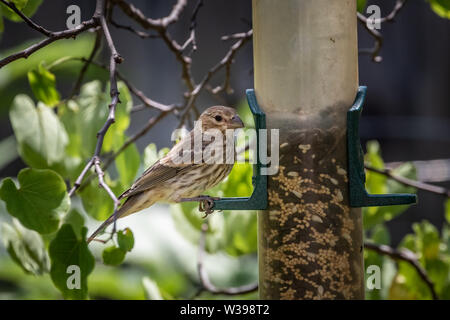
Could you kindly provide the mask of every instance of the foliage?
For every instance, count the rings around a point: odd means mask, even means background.
[[[216,212],[206,220],[202,219],[195,202],[171,205],[169,214],[161,218],[172,229],[165,229],[157,224],[144,233],[160,233],[149,257],[143,262],[135,254],[142,242],[136,241],[130,228],[122,229],[103,246],[87,246],[86,241],[87,227],[96,226],[113,212],[113,203],[105,191],[99,187],[97,179],[88,179],[72,199],[68,196],[67,185],[72,186],[86,162],[93,154],[97,141],[97,133],[106,121],[110,100],[109,87],[99,79],[84,83],[78,96],[62,98],[57,88],[56,58],[86,53],[92,37],[81,37],[76,47],[67,48],[64,41],[56,43],[22,62],[6,66],[0,76],[0,92],[3,98],[9,94],[6,84],[27,74],[33,98],[26,94],[15,94],[8,112],[15,136],[0,142],[0,167],[6,166],[18,154],[27,167],[15,177],[2,179],[0,187],[0,205],[1,239],[6,252],[0,252],[0,283],[14,283],[12,291],[5,294],[0,289],[0,298],[50,298],[82,299],[93,298],[128,299],[156,299],[189,298],[198,290],[198,283],[195,257],[203,223],[209,224],[206,236],[206,258],[215,261],[207,266],[210,277],[219,286],[236,286],[257,281],[257,219],[255,211]],[[414,224],[411,233],[404,238],[398,247],[413,251],[435,285],[440,298],[450,299],[450,199],[445,205],[446,222],[440,233],[433,225],[426,221]],[[366,250],[364,254],[365,265],[379,265],[382,271],[382,290],[366,291],[368,299],[431,299],[429,289],[413,268],[405,262],[395,263],[391,258]],[[119,194],[132,183],[138,174],[168,152],[167,148],[159,148],[154,144],[147,145],[141,157],[136,145],[132,143],[116,157],[113,163],[105,172],[105,180],[115,194]],[[126,86],[119,81],[120,102],[117,106],[115,122],[106,134],[101,155],[108,156],[119,151],[128,138],[127,133],[133,101]],[[366,208],[363,210],[366,241],[391,245],[388,222],[407,212],[408,206]],[[209,194],[222,197],[247,196],[251,194],[252,165],[248,164],[236,164],[230,176]],[[375,173],[367,172],[366,188],[372,193],[392,193],[417,191]],[[365,161],[375,168],[384,169],[379,143],[369,141]],[[43,0],[10,0],[30,18],[36,11]],[[448,0],[429,0],[431,8],[440,16],[449,18]],[[4,30],[3,17],[16,23],[22,20],[5,5],[0,5],[0,33]],[[413,164],[407,163],[394,169],[393,174],[412,179],[417,178]],[[80,288],[69,288],[68,284],[73,266],[80,267]],[[241,104],[239,112],[247,127],[252,127],[252,117],[245,102]],[[368,1],[357,0],[358,11],[363,12]],[[238,298],[257,298],[255,294]],[[207,298],[217,298],[206,293]]]
[[[62,216],[67,212],[70,206],[70,201],[65,189],[66,187],[64,182],[59,175],[50,170],[41,170],[28,168],[20,171],[17,179],[20,185],[19,190],[16,186],[13,180],[9,178],[3,180],[0,190],[0,198],[6,202],[8,212],[19,220],[26,227],[42,234],[46,234],[54,232],[58,229]]]
[[[385,176],[369,171],[366,174],[367,178],[366,185],[368,192],[372,194],[403,193],[415,193],[415,189],[401,184],[395,181],[389,179]],[[370,229],[374,226],[385,221],[391,220],[405,211],[408,207],[408,205],[403,206],[367,207],[363,209],[363,220],[365,229]],[[367,145],[367,151],[364,162],[377,169],[384,169],[384,163],[381,157],[380,147],[377,141],[370,141]],[[392,174],[408,178],[414,180],[416,179],[416,172],[414,166],[410,163],[405,163],[392,170]]]
[[[438,15],[443,18],[445,18],[450,19],[450,2],[447,0],[428,0],[428,1],[430,4],[431,9]]]
[[[27,17],[31,17],[36,12],[43,0],[11,0],[11,2],[15,4],[17,8],[23,12]],[[16,22],[20,22],[23,20],[13,11],[7,7],[2,5],[0,8],[0,32],[3,32],[4,28],[3,21],[3,17],[11,21]]]
[[[53,283],[61,292],[65,298],[76,299],[85,299],[88,293],[87,278],[94,268],[95,263],[94,258],[88,248],[85,240],[87,229],[83,227],[82,236],[78,238],[71,225],[65,224],[60,229],[50,244],[49,248],[49,252],[51,260],[51,269],[50,273]],[[79,288],[70,288],[67,283],[71,280],[68,277],[68,272],[70,266],[77,266],[80,270],[79,274],[81,278]]]

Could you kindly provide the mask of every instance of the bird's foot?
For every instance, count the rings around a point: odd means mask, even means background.
[[[213,209],[214,205],[214,201],[219,200],[221,199],[217,197],[213,197],[206,195],[199,195],[201,196],[190,198],[183,198],[179,201],[181,202],[185,202],[198,201],[199,203],[199,210],[200,212],[204,212],[206,214],[201,218],[205,218],[207,217],[212,213],[215,211]]]

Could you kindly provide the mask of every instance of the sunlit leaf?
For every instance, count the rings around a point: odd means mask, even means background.
[[[407,186],[387,177],[382,174],[368,170],[366,170],[366,188],[369,193],[374,194],[399,193],[414,193],[417,191],[414,188]],[[410,205],[399,205],[397,206],[392,206],[370,207],[363,208],[363,221],[365,229],[369,229],[378,223],[391,220],[404,212]],[[367,152],[365,156],[365,163],[377,169],[384,169],[384,163],[382,158],[379,144],[375,141],[370,141],[367,145]],[[416,179],[416,169],[412,163],[404,163],[390,172],[396,176],[408,178],[414,180]]]
[[[152,165],[158,160],[165,156],[169,151],[169,149],[167,148],[163,148],[158,151],[156,145],[152,143],[145,148],[143,154],[144,154],[143,159],[143,163],[145,168],[149,168]]]
[[[28,72],[28,77],[29,83],[34,94],[37,100],[41,101],[48,106],[52,107],[56,105],[60,100],[60,96],[56,88],[56,80],[54,74],[47,70],[42,62],[37,69],[32,70]]]
[[[70,199],[66,191],[66,186],[62,178],[56,173],[50,170],[40,170],[27,168],[20,171],[18,177],[19,188],[17,188],[13,180],[9,178],[3,180],[0,190],[0,198],[6,202],[8,212],[15,217],[26,227],[42,234],[50,233],[57,230],[63,217],[69,209],[70,205]]]
[[[50,269],[50,261],[43,241],[40,235],[37,232],[24,228],[15,218],[12,224],[3,223],[0,229],[1,231],[1,237],[5,247],[13,260],[27,273],[38,275],[48,272]]]
[[[119,265],[123,262],[125,258],[126,252],[120,248],[113,246],[111,246],[104,249],[102,255],[103,260],[104,264],[109,265],[115,266]]]
[[[125,228],[127,229],[121,230],[117,233],[117,241],[120,249],[124,251],[131,251],[134,246],[134,237],[132,232],[129,228]]]
[[[118,86],[120,103],[117,104],[116,109],[115,118],[115,122],[110,128],[106,134],[105,137],[103,148],[104,151],[109,151],[113,150],[116,151],[120,148],[123,143],[122,140],[125,140],[124,134],[130,123],[130,113],[132,106],[132,99],[128,89],[123,82],[118,82]],[[109,87],[109,83],[103,94],[109,105],[110,100]],[[121,142],[117,141],[118,138],[121,139]]]
[[[428,0],[428,1],[430,4],[432,10],[438,15],[443,18],[445,18],[450,19],[450,1],[446,0]]]
[[[15,2],[16,6],[21,10],[24,15],[28,17],[32,17],[39,7],[43,0],[15,0],[12,2]],[[3,15],[8,19],[14,22],[23,22],[23,19],[17,15],[17,14],[8,7],[4,6],[2,6]]]
[[[10,2],[14,3],[17,8],[17,9],[21,10],[27,5],[28,1],[29,0],[10,0]]]
[[[82,86],[80,93],[76,102],[78,106],[78,110],[74,110],[72,121],[76,122],[77,133],[81,138],[81,143],[82,147],[81,150],[82,156],[86,159],[91,156],[95,148],[97,140],[97,133],[103,126],[107,118],[108,112],[109,98],[105,95],[100,81],[92,81]]]
[[[59,119],[50,108],[41,103],[39,103],[36,109],[33,102],[27,95],[18,95],[14,100],[10,113],[11,122],[19,147],[19,153],[24,161],[31,166],[35,168],[49,168],[63,161],[65,156],[65,148],[68,142],[67,134]]]

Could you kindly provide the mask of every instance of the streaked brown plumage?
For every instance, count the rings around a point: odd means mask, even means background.
[[[184,198],[196,197],[221,182],[231,171],[233,164],[225,163],[194,163],[194,135],[199,132],[208,132],[212,130],[219,130],[224,136],[227,129],[243,128],[243,123],[234,109],[222,106],[215,106],[209,108],[202,113],[193,130],[173,147],[166,156],[159,160],[151,166],[135,181],[131,187],[119,196],[119,200],[127,199],[116,213],[116,218],[121,218],[146,208],[157,202],[165,202],[174,203],[179,202]],[[88,243],[92,241],[98,234],[113,222],[115,217],[113,213],[89,238]],[[182,163],[173,160],[181,155],[183,150],[189,150],[189,155],[192,159],[192,163]],[[214,138],[209,141],[203,141],[201,146],[202,150],[214,143]],[[225,140],[222,147],[225,148]]]

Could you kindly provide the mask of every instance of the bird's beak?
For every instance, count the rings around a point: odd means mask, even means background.
[[[244,127],[244,123],[243,122],[238,115],[234,115],[231,119],[231,123],[230,124],[231,128],[242,128]]]

